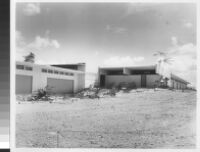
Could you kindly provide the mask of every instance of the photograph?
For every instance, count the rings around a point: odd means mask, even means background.
[[[196,122],[197,112],[197,20],[197,3],[172,3],[168,2],[162,3],[154,2],[148,3],[128,2],[15,2],[15,55],[15,74],[15,95],[14,99],[15,117],[15,148],[102,148],[148,149],[195,149],[197,140]]]

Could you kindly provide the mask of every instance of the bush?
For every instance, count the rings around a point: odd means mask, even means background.
[[[30,101],[43,100],[47,101],[51,100],[50,97],[50,92],[52,88],[53,87],[49,87],[48,84],[45,88],[39,89],[33,94],[32,95],[30,99]]]

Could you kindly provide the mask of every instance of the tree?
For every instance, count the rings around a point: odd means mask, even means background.
[[[29,52],[31,53],[26,56],[24,56],[24,62],[28,62],[33,63],[35,62],[35,54],[31,52]]]
[[[172,61],[173,61],[171,57],[168,57],[170,56],[166,53],[161,51],[159,51],[153,54],[153,55],[158,57],[157,64],[157,69],[158,73],[159,73],[163,76],[165,77],[166,75],[166,70],[168,65],[172,63]]]

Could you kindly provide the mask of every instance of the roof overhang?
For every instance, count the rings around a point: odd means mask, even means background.
[[[186,84],[190,84],[190,83],[183,79],[177,76],[178,75],[171,74],[171,78],[172,80],[176,80]]]

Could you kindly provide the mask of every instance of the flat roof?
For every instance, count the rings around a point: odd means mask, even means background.
[[[147,65],[145,66],[133,66],[127,67],[129,66],[125,67],[99,67],[100,70],[121,70],[125,69],[134,70],[152,70],[156,69],[156,65]],[[185,80],[174,74],[171,74],[171,78],[184,83],[188,84],[190,83]]]
[[[85,65],[85,63],[76,63],[72,64],[49,64],[53,66],[55,65],[55,66],[57,65],[66,66],[64,65],[68,66],[72,66],[81,65]]]
[[[154,70],[156,67],[156,65],[149,65],[147,66],[133,66],[127,67],[129,66],[126,67],[99,67],[99,69],[108,70],[123,70],[125,68],[125,69],[136,70],[140,70],[141,69],[142,70],[147,69],[152,70],[150,69]]]
[[[177,76],[178,75],[171,74],[171,79],[174,79],[187,84],[191,84],[190,83],[183,79]]]
[[[44,64],[37,64],[28,62],[16,61],[16,64],[22,64],[23,65],[34,66],[32,67],[37,66],[44,68],[51,68],[60,70],[65,71],[76,73],[85,73],[85,72],[78,70],[68,69],[60,67],[53,66]]]

